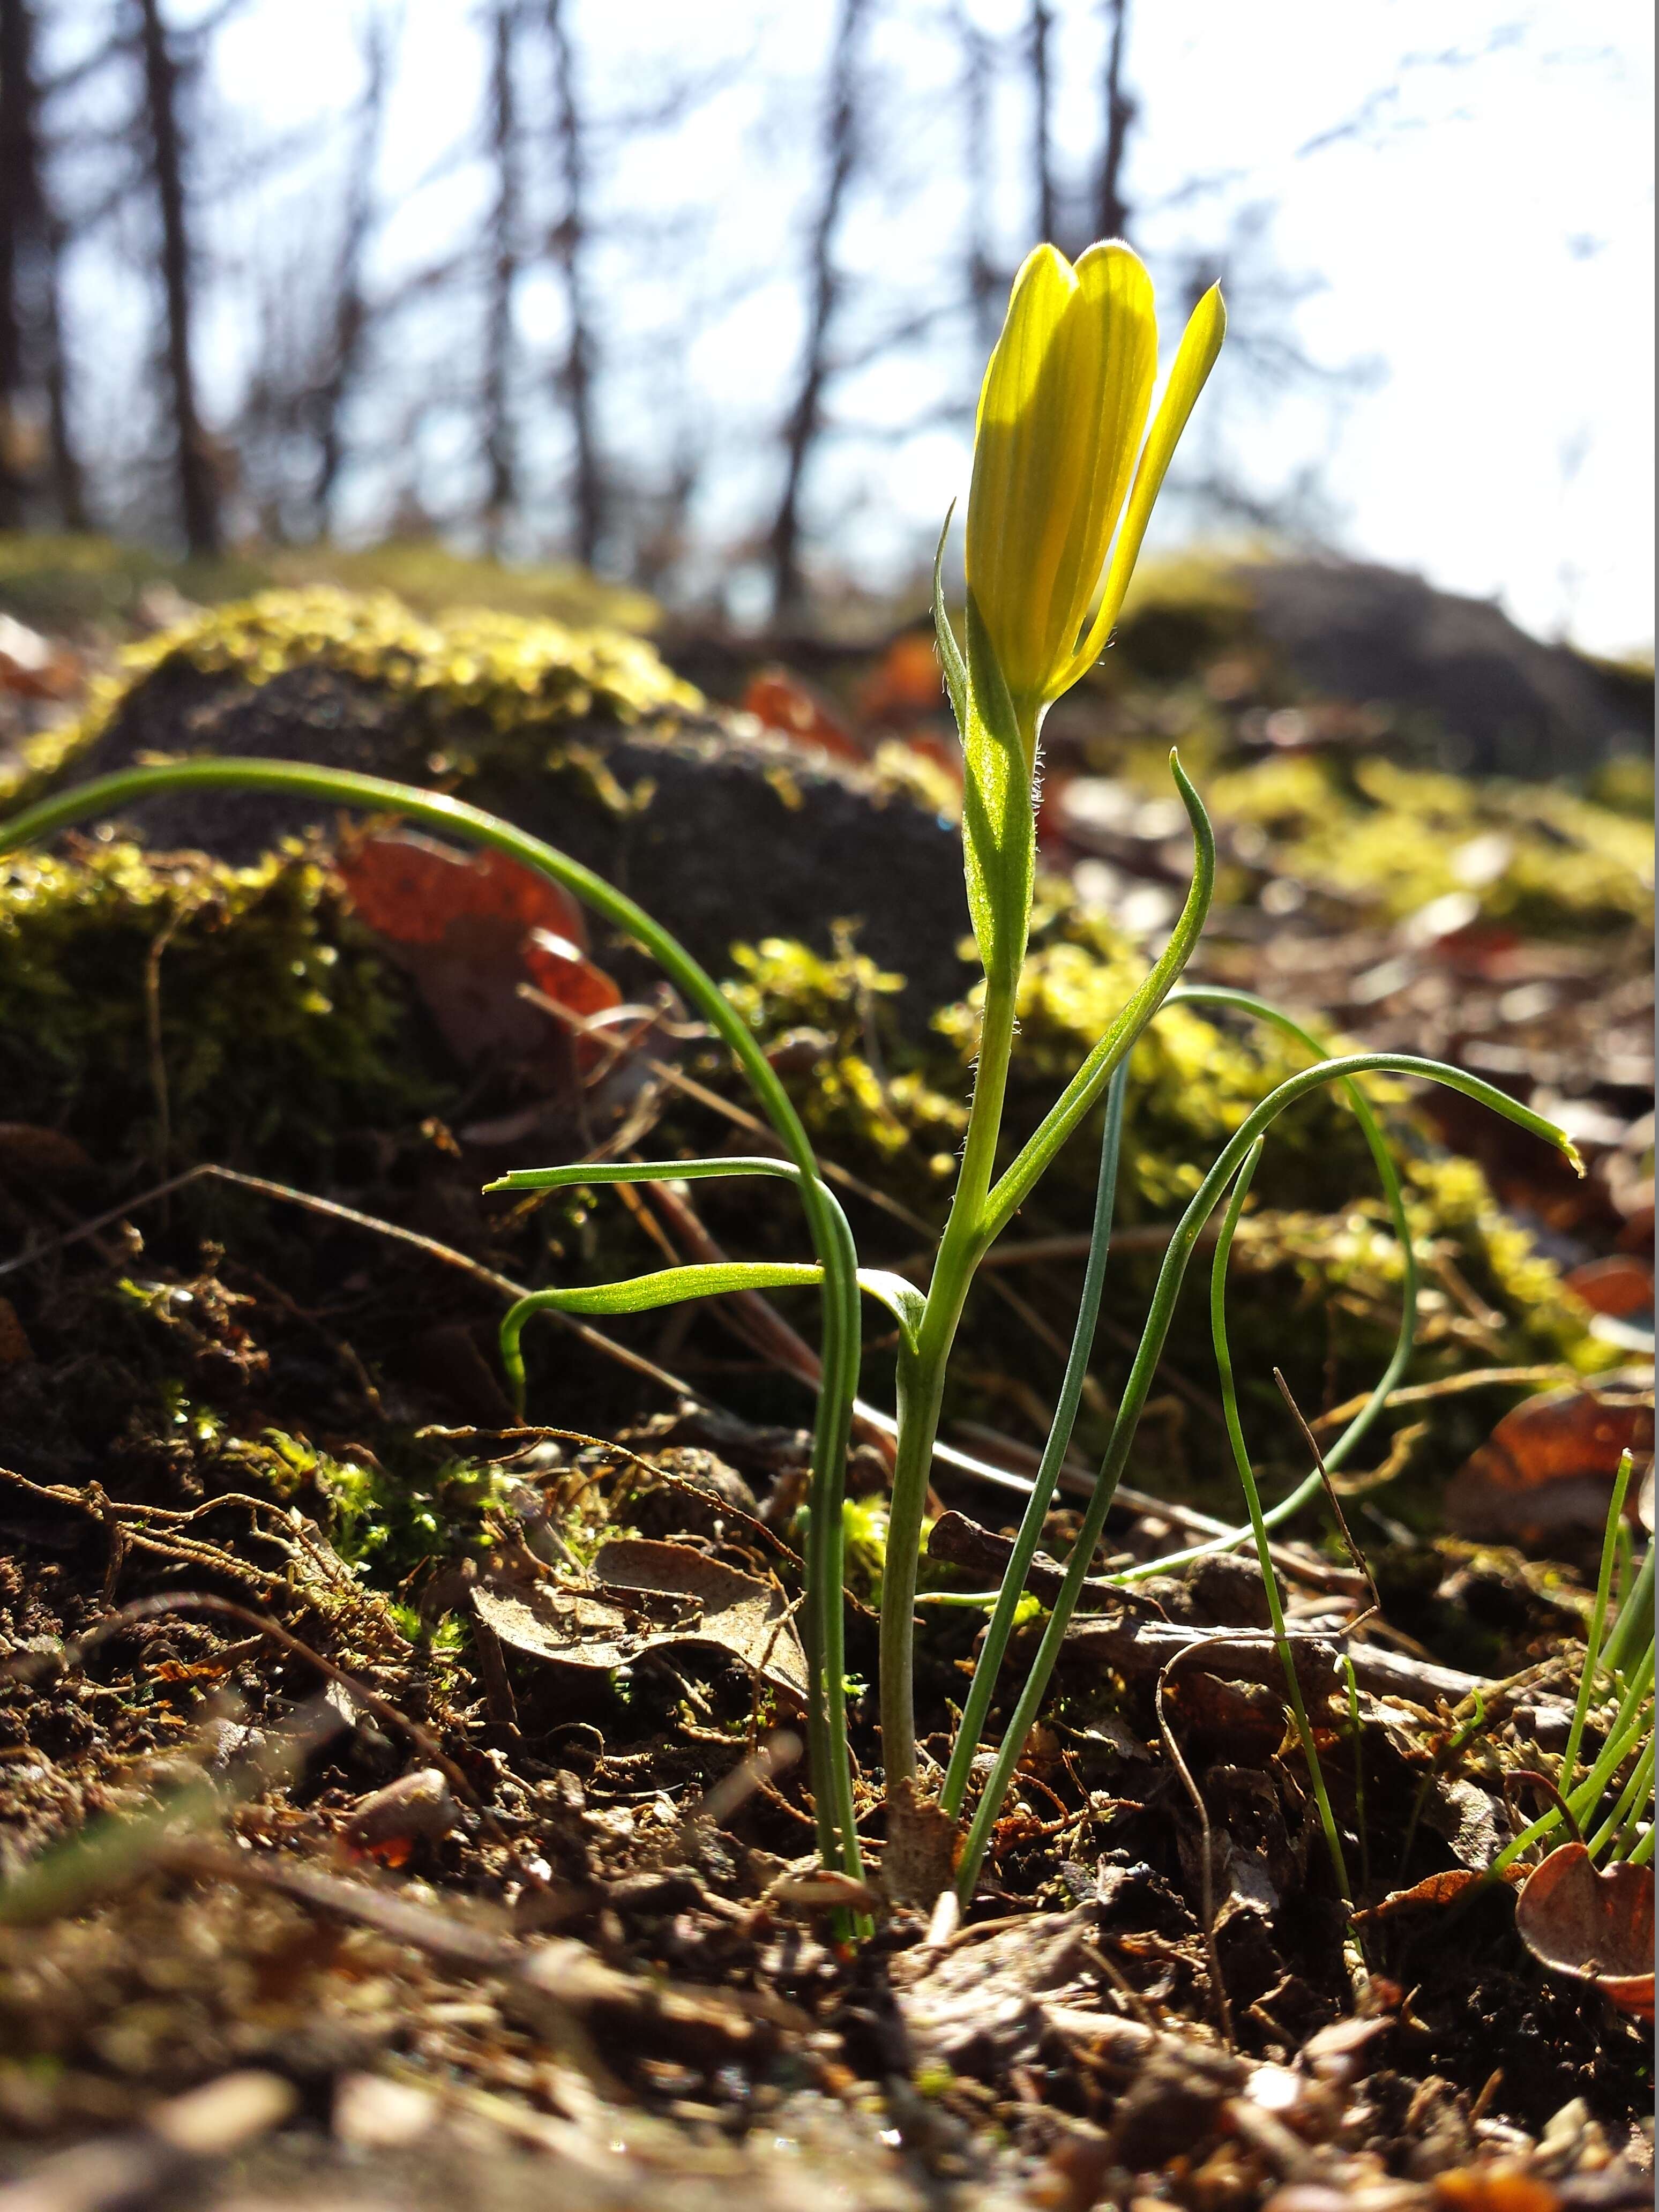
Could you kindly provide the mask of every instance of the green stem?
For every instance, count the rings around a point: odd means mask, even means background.
[[[1194,842],[1194,871],[1188,897],[1163,955],[1082,1064],[1058,1100],[988,1194],[984,1229],[986,1249],[999,1236],[1103,1092],[1105,1087],[1179,979],[1201,934],[1213,891],[1215,874],[1214,836],[1199,795],[1172,752],[1170,771],[1188,812]]]
[[[940,1797],[941,1808],[953,1820],[960,1816],[978,1746],[1024,1589],[1025,1577],[1038,1547],[1060,1466],[1070,1443],[1091,1354],[1109,1249],[1127,1073],[1127,1060],[1115,1070],[1109,1091],[1091,1243],[1081,1301],[1067,1363],[1045,1448],[975,1665]]]
[[[714,981],[669,933],[630,899],[568,856],[464,801],[375,777],[282,762],[215,758],[130,769],[95,780],[38,804],[0,825],[0,853],[161,792],[185,788],[264,790],[405,816],[508,856],[560,884],[647,951],[732,1049],[788,1156],[801,1170],[800,1194],[814,1249],[823,1268],[823,1375],[814,1434],[811,1512],[807,1549],[805,1638],[812,1668],[808,1727],[818,1844],[826,1863],[860,1871],[846,1727],[843,1661],[842,1514],[846,1459],[860,1348],[859,1291],[843,1229],[830,1205],[805,1128],[753,1035]]]
[[[1589,1839],[1587,1848],[1592,1859],[1610,1842],[1613,1846],[1612,1856],[1615,1860],[1620,1856],[1620,1844],[1625,1843],[1627,1833],[1638,1824],[1643,1808],[1651,1797],[1655,1771],[1655,1744],[1650,1735],[1626,1784],[1607,1822]]]
[[[974,1094],[957,1189],[938,1251],[914,1351],[901,1347],[896,1376],[897,1438],[881,1600],[879,1693],[884,1767],[888,1790],[917,1774],[914,1690],[914,1613],[922,1527],[948,1360],[975,1270],[986,1248],[983,1218],[1006,1093],[1015,1024],[1017,975],[989,975],[988,980]]]
[[[1212,1340],[1219,1378],[1225,1425],[1252,1528],[1273,1635],[1285,1681],[1287,1698],[1309,1771],[1338,1888],[1344,1899],[1351,1902],[1352,1893],[1344,1853],[1297,1672],[1254,1474],[1243,1430],[1225,1319],[1226,1275],[1231,1247],[1243,1206],[1267,1139],[1259,1136],[1239,1170],[1224,1216],[1212,1270],[1210,1307]]]
[[[1289,1106],[1326,1083],[1376,1072],[1430,1079],[1470,1097],[1565,1151],[1575,1163],[1577,1153],[1559,1129],[1486,1083],[1449,1066],[1404,1054],[1378,1053],[1334,1059],[1286,1079],[1251,1112],[1228,1144],[1184,1212],[1167,1249],[1146,1323],[1092,1496],[1041,1644],[971,1826],[958,1871],[961,1894],[970,1895],[993,1827],[1045,1694],[1139,1425],[1190,1256],[1202,1228],[1255,1142]]]
[[[1624,1504],[1633,1468],[1633,1456],[1627,1449],[1620,1459],[1606,1526],[1594,1601],[1587,1629],[1585,1656],[1569,1735],[1560,1766],[1560,1786],[1564,1794],[1570,1794],[1594,1690],[1594,1683],[1602,1656],[1602,1644],[1619,1530],[1621,1526]]]
[[[1610,1674],[1618,1676],[1626,1673],[1634,1654],[1640,1651],[1642,1638],[1651,1634],[1654,1619],[1655,1577],[1655,1547],[1650,1538],[1640,1568],[1628,1594],[1622,1598],[1612,1630],[1608,1632],[1601,1656],[1602,1663]]]

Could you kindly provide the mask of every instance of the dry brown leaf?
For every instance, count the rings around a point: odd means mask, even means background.
[[[1572,1270],[1565,1279],[1566,1286],[1596,1313],[1627,1319],[1652,1310],[1654,1306],[1654,1273],[1650,1264],[1630,1253],[1619,1253],[1584,1263]]]
[[[650,1651],[684,1648],[721,1650],[757,1672],[773,1687],[803,1700],[808,1682],[805,1654],[776,1583],[740,1572],[689,1547],[642,1539],[626,1539],[602,1546],[592,1565],[605,1591],[575,1591],[546,1583],[508,1589],[477,1585],[471,1594],[475,1613],[504,1645],[526,1656],[606,1673],[631,1663]]]
[[[1400,1913],[1422,1908],[1443,1908],[1462,1898],[1486,1878],[1482,1873],[1462,1867],[1438,1871],[1404,1890],[1391,1893],[1376,1905],[1355,1913],[1356,1924],[1389,1918]],[[1520,1879],[1518,1871],[1510,1869],[1500,1878],[1512,1882]]]
[[[883,1885],[890,1903],[928,1909],[952,1882],[958,1826],[933,1799],[922,1796],[913,1780],[901,1778],[890,1791],[888,1808],[888,1840],[882,1864]]]
[[[1621,1863],[1598,1869],[1583,1843],[1568,1843],[1551,1853],[1529,1874],[1517,1899],[1516,1925],[1523,1942],[1540,1964],[1555,1972],[1592,1982],[1619,2009],[1650,2022],[1654,2016],[1654,1876],[1651,1868]]]
[[[1446,1513],[1451,1526],[1463,1534],[1491,1540],[1536,1543],[1566,1528],[1601,1528],[1620,1455],[1629,1449],[1641,1460],[1651,1455],[1653,1446],[1652,1389],[1605,1377],[1595,1389],[1571,1385],[1531,1397],[1501,1419],[1486,1444],[1473,1454],[1447,1486]]]

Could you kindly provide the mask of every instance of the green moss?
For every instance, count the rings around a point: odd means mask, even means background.
[[[191,855],[158,860],[128,844],[91,842],[67,858],[28,852],[0,862],[0,1066],[9,1118],[67,1128],[105,1165],[140,1155],[161,1165],[164,1121],[168,1161],[231,1160],[315,1164],[355,1129],[409,1121],[446,1094],[411,1051],[398,989],[343,915],[337,887],[321,865],[295,850],[240,870]]]
[[[645,592],[600,580],[573,564],[510,564],[458,553],[431,538],[398,538],[358,550],[321,544],[177,560],[95,533],[0,533],[0,606],[25,620],[53,629],[89,623],[120,628],[141,619],[145,593],[164,586],[185,600],[214,606],[270,588],[330,585],[359,592],[392,592],[419,613],[435,613],[445,608],[479,605],[581,627],[595,624],[646,633],[655,627],[661,611]]]
[[[468,730],[468,759],[428,757],[432,773],[468,769],[501,747],[518,751],[545,727],[601,714],[624,721],[699,711],[702,695],[672,672],[646,640],[609,625],[579,627],[493,609],[461,609],[422,618],[390,593],[357,594],[320,586],[268,592],[215,608],[126,651],[118,674],[96,683],[77,722],[29,742],[20,766],[0,778],[0,804],[21,804],[75,763],[109,725],[130,689],[166,666],[184,665],[210,674],[233,671],[257,686],[295,668],[319,668],[387,689],[410,709],[415,743],[448,742],[458,722]]]
[[[280,1496],[305,1486],[321,1501],[329,1542],[345,1564],[374,1587],[393,1589],[427,1559],[450,1559],[486,1547],[488,1516],[500,1504],[507,1485],[501,1470],[447,1456],[434,1466],[416,1456],[393,1474],[380,1465],[334,1457],[304,1439],[270,1429],[255,1444],[237,1446],[238,1454],[259,1465],[268,1484]]]
[[[1218,777],[1206,793],[1219,828],[1252,824],[1279,846],[1275,864],[1315,886],[1374,903],[1385,919],[1399,919],[1451,892],[1472,894],[1483,917],[1546,937],[1593,935],[1649,921],[1653,896],[1651,829],[1624,809],[1553,785],[1468,780],[1371,758],[1349,763],[1304,757],[1267,761]]]

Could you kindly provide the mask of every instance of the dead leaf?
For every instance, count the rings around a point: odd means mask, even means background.
[[[787,1871],[770,1881],[763,1895],[763,1903],[769,1907],[814,1912],[843,1910],[867,1914],[880,1910],[884,1899],[869,1883],[839,1870],[815,1865],[802,1871]]]
[[[428,1767],[413,1771],[360,1799],[347,1819],[346,1835],[354,1852],[395,1868],[406,1863],[417,1840],[435,1841],[450,1833],[458,1824],[458,1811],[446,1777],[438,1769]]]
[[[913,1779],[901,1779],[890,1790],[888,1802],[888,1841],[882,1863],[883,1885],[890,1903],[930,1909],[952,1881],[958,1826],[934,1800],[922,1796]]]
[[[1516,1902],[1516,1929],[1534,1958],[1552,1972],[1590,1982],[1621,2011],[1650,2022],[1654,2016],[1654,1877],[1651,1867],[1620,1863],[1598,1869],[1583,1844],[1571,1842],[1553,1851],[1528,1874]]]
[[[358,838],[343,845],[337,865],[359,917],[385,940],[389,955],[413,977],[447,1043],[465,1065],[502,1055],[540,1063],[543,1079],[556,1085],[572,1053],[568,1038],[520,993],[524,982],[585,1021],[621,1003],[621,993],[611,979],[586,958],[586,927],[580,904],[557,884],[493,849],[465,855],[413,833],[392,832]]]
[[[859,708],[867,721],[894,726],[941,715],[945,702],[945,690],[934,641],[926,631],[908,630],[893,640],[876,669],[860,690]]]
[[[1631,1254],[1621,1253],[1592,1261],[1573,1269],[1565,1279],[1566,1287],[1597,1313],[1623,1319],[1653,1311],[1654,1304],[1654,1278],[1651,1266]]]
[[[1468,1777],[1434,1775],[1429,1778],[1422,1815],[1423,1826],[1446,1841],[1461,1866],[1478,1873],[1491,1866],[1512,1832],[1502,1801]]]
[[[866,755],[826,701],[804,682],[781,665],[760,669],[751,678],[743,696],[742,708],[768,728],[784,733],[802,746],[863,764]]]
[[[1451,2168],[1434,2177],[1435,2202],[1452,2212],[1558,2212],[1563,2200],[1552,2182],[1528,2172],[1515,2160],[1495,2160],[1486,2165]]]
[[[1356,1924],[1391,1918],[1403,1912],[1421,1909],[1442,1909],[1463,1897],[1487,1877],[1480,1871],[1460,1867],[1435,1873],[1406,1889],[1391,1893],[1375,1906],[1361,1910],[1353,1915]],[[1510,1869],[1498,1878],[1514,1883],[1522,1878],[1519,1871]]]
[[[1093,1955],[1103,1915],[1091,1903],[1065,1912],[1032,1912],[1019,1923],[976,1940],[972,1930],[944,1951],[925,1946],[896,1955],[889,1968],[902,2014],[919,2051],[961,2070],[991,2079],[1009,2065],[1032,2063],[1048,2033],[1053,2009],[1078,2010],[1097,2003],[1101,1972]],[[1102,2035],[1127,2029],[1144,2044],[1148,2031],[1105,2013],[1098,2014]]]
[[[772,1687],[804,1700],[808,1680],[805,1654],[777,1585],[723,1565],[688,1546],[629,1538],[602,1546],[592,1565],[605,1592],[575,1591],[547,1583],[508,1589],[477,1585],[470,1595],[476,1614],[505,1646],[526,1656],[605,1673],[630,1664],[651,1650],[717,1649],[757,1671]],[[636,1593],[639,1602],[619,1601],[612,1592]]]
[[[1621,1453],[1629,1449],[1643,1462],[1652,1456],[1653,1399],[1650,1378],[1644,1374],[1639,1382],[1604,1376],[1594,1389],[1571,1384],[1528,1399],[1501,1419],[1486,1444],[1473,1454],[1448,1486],[1445,1504],[1449,1522],[1459,1533],[1480,1539],[1537,1543],[1567,1528],[1601,1528]]]
[[[96,1173],[95,1163],[78,1142],[61,1131],[27,1123],[0,1121],[0,1170],[52,1183],[75,1181]]]

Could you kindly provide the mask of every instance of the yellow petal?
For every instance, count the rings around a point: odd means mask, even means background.
[[[1052,678],[1073,654],[1097,589],[1147,422],[1157,363],[1157,325],[1152,282],[1145,266],[1129,246],[1114,241],[1091,246],[1076,264],[1078,298],[1066,319],[1066,390],[1071,401],[1065,434],[1066,464],[1073,475],[1070,501],[1054,513],[1057,535],[1064,526],[1054,566],[1055,596],[1051,614]]]
[[[1015,281],[1005,325],[987,369],[979,405],[966,534],[965,566],[1008,684],[1018,693],[1040,683],[1044,664],[1044,613],[1048,592],[1036,579],[1049,564],[1044,549],[1060,467],[1058,434],[1065,410],[1060,339],[1079,289],[1070,264],[1050,246],[1042,246],[1029,256]]]
[[[1113,555],[1100,606],[1084,643],[1065,676],[1061,690],[1078,680],[1098,657],[1119,617],[1158,494],[1183,430],[1222,346],[1227,319],[1218,284],[1204,294],[1189,319],[1158,410],[1137,470],[1123,526]]]

